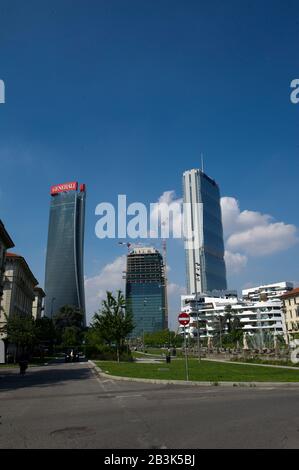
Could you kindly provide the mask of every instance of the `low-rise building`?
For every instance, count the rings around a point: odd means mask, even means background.
[[[283,303],[283,307],[284,319],[286,327],[286,341],[289,343],[293,338],[297,334],[299,338],[299,287],[298,287],[282,295],[281,299]]]
[[[23,315],[32,315],[32,307],[35,296],[34,289],[37,286],[38,282],[31,271],[24,257],[20,255],[12,253],[7,253],[6,256],[3,293],[3,304],[2,302],[3,311],[1,312],[0,323],[5,323],[4,311],[7,317],[15,313]]]
[[[4,225],[2,221],[0,219],[0,308],[1,306],[1,301],[3,293],[4,271],[5,273],[5,263],[6,251],[9,249],[14,247],[14,244],[11,238],[6,230]]]
[[[269,299],[280,298],[280,296],[292,290],[294,286],[292,282],[283,281],[283,282],[269,284],[253,287],[246,289],[242,289],[242,299],[246,301],[255,301],[253,302],[259,301],[263,299]]]
[[[244,333],[248,334],[248,337],[252,337],[252,343],[253,347],[262,347],[266,344],[266,339],[275,336],[284,334],[285,330],[282,302],[279,298],[274,298],[269,300],[251,301],[239,300],[236,295],[232,295],[224,297],[215,297],[199,296],[196,303],[194,295],[181,296],[181,311],[186,312],[190,315],[190,322],[185,332],[191,337],[197,337],[197,320],[199,323],[199,333],[201,338],[212,338],[221,332],[227,332],[230,318],[238,317],[240,326]],[[180,334],[184,331],[183,327],[180,327]]]
[[[0,317],[2,312],[2,303],[3,289],[4,279],[5,267],[6,253],[7,249],[13,248],[14,244],[4,225],[0,219]],[[5,363],[5,345],[0,333],[0,363]]]
[[[32,310],[32,314],[35,319],[38,319],[42,317],[44,309],[44,303],[45,293],[43,289],[38,286],[34,288],[34,293],[35,297],[33,303]]]

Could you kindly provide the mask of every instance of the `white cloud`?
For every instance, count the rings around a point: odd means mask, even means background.
[[[241,212],[239,206],[238,200],[232,197],[222,197],[220,203],[221,201],[222,220],[225,238],[236,231],[241,231],[247,228],[250,228],[256,226],[264,226],[271,222],[273,219],[270,215],[262,214],[257,211],[253,211],[245,210]]]
[[[180,296],[186,293],[185,287],[175,283],[169,282],[167,287],[168,301],[168,323],[169,329],[175,331],[178,326],[178,322],[177,317],[179,313],[180,305]]]
[[[223,197],[221,200],[222,218],[224,231],[225,244],[229,254],[227,256],[228,264],[228,268],[236,269],[238,264],[240,268],[246,265],[244,255],[257,256],[269,255],[290,248],[299,241],[297,228],[293,225],[282,222],[275,222],[272,216],[255,211],[245,210],[241,212],[239,206],[237,199],[230,197]]]
[[[126,255],[123,255],[118,257],[111,263],[104,266],[98,275],[85,279],[86,308],[90,320],[95,312],[100,308],[102,300],[106,297],[106,290],[115,291],[119,289],[124,290],[124,281],[122,278],[122,273],[125,269],[126,265]]]
[[[294,225],[281,223],[273,223],[263,226],[257,226],[243,232],[232,234],[227,241],[227,247],[232,250],[240,250],[252,256],[260,256],[272,254],[281,251],[285,250],[296,244],[298,242],[297,229]]]
[[[183,199],[176,197],[175,191],[171,190],[167,191],[164,191],[162,195],[158,198],[158,204],[167,204],[170,215],[170,221],[165,215],[161,217],[159,213],[159,208],[157,204],[152,211],[150,216],[151,220],[159,220],[159,216],[165,222],[169,223],[170,230],[170,234],[182,233],[182,207]],[[150,231],[150,236],[156,237],[158,234],[153,230]]]
[[[169,282],[167,287],[168,295],[171,295],[177,293],[180,295],[181,294],[185,294],[185,289],[184,287],[179,285],[175,283],[173,283]]]
[[[246,255],[243,255],[239,253],[233,253],[227,250],[225,250],[225,262],[228,272],[234,273],[238,273],[245,267],[246,267],[248,259]]]

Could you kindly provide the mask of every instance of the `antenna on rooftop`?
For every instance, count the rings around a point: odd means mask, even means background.
[[[204,160],[203,153],[201,153],[201,169],[203,173],[204,171]]]

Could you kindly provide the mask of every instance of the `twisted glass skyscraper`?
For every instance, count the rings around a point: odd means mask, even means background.
[[[46,263],[45,284],[46,301],[45,304],[45,316],[52,317],[63,305],[71,305],[80,308],[85,315],[84,275],[83,268],[84,231],[85,211],[85,196],[86,198],[85,185],[81,184],[79,190],[77,182],[58,185],[51,188],[51,201],[49,223],[48,239]]]
[[[183,177],[183,189],[185,206],[184,210],[188,214],[185,218],[185,241],[185,247],[187,279],[187,289],[189,294],[202,293],[207,293],[216,290],[227,290],[226,271],[224,259],[224,247],[219,188],[216,182],[199,169],[193,169],[184,172]]]

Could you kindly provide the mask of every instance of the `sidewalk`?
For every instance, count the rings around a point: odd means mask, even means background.
[[[219,362],[229,364],[237,364],[251,366],[257,366],[275,368],[286,369],[297,370],[299,373],[299,367],[291,366],[276,365],[268,364],[264,364],[252,363],[237,361],[231,360],[217,359],[213,359],[203,358],[200,360],[214,362]]]

